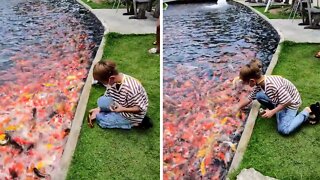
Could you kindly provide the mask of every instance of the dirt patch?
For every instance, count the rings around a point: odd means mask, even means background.
[[[283,13],[283,8],[274,8],[276,9],[271,9],[270,8],[269,13],[273,14],[277,15],[275,14],[279,14]]]

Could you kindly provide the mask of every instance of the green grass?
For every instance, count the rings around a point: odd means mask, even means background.
[[[297,132],[289,136],[281,136],[276,129],[276,118],[269,119],[257,118],[256,124],[254,128],[252,136],[240,166],[239,170],[231,175],[231,179],[234,179],[241,169],[252,167],[261,172],[262,174],[280,179],[289,180],[297,179],[310,180],[320,179],[320,166],[319,162],[320,154],[320,124],[314,126],[307,124],[303,125]],[[282,46],[282,50],[276,67],[272,74],[280,75],[288,79],[295,84],[301,94],[303,103],[300,110],[314,102],[320,101],[320,59],[314,58],[314,54],[320,50],[320,44],[297,44],[290,42],[284,42]]]
[[[252,7],[257,10],[263,14],[270,19],[288,19],[290,14],[290,10],[289,13],[287,12],[280,11],[279,13],[275,14],[268,12],[263,12],[265,11],[265,7]],[[268,10],[278,8],[284,7],[283,8],[289,7],[287,6],[270,6],[272,7]],[[301,18],[297,13],[295,19]]]
[[[148,93],[149,101],[148,115],[152,120],[154,127],[148,130],[134,129],[130,130],[110,129],[101,129],[95,124],[95,128],[91,129],[87,126],[86,118],[84,120],[76,150],[69,170],[67,179],[73,180],[88,179],[104,180],[107,179],[160,179],[160,59],[159,55],[153,55],[148,53],[148,49],[153,47],[152,43],[155,39],[155,35],[123,35],[112,33],[107,35],[103,58],[111,59],[117,62],[118,71],[131,75],[140,80]],[[85,117],[87,116],[88,110],[97,106],[96,101],[98,97],[104,93],[105,88],[100,86],[93,86],[91,92]]]
[[[95,3],[91,0],[90,1],[86,0],[81,0],[88,5],[93,9],[112,9],[113,5],[113,2],[109,2],[105,1],[99,4],[100,3]],[[119,8],[124,8],[126,7],[122,4],[120,4]]]

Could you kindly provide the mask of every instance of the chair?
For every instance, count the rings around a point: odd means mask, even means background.
[[[314,8],[306,8],[311,15],[310,15],[311,19],[309,24],[311,25],[303,28],[305,29],[320,29],[320,9]]]
[[[133,0],[134,12],[135,16],[137,16],[137,3],[148,3],[151,1],[149,0]]]

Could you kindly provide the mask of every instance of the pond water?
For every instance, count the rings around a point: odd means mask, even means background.
[[[250,88],[242,86],[234,87],[232,81],[238,74],[240,67],[246,64],[255,58],[260,59],[264,65],[263,70],[265,72],[276,49],[279,39],[277,32],[264,20],[245,6],[234,2],[218,1],[217,4],[206,3],[190,4],[169,4],[168,8],[164,13],[163,47],[164,51],[163,70],[164,106],[163,110],[164,132],[164,157],[164,179],[225,179],[245,124],[247,114],[243,112],[232,112],[240,97],[246,97]]]
[[[42,175],[49,179],[51,173],[57,168],[69,133],[79,97],[93,59],[103,35],[104,30],[100,22],[88,11],[73,0],[11,0],[9,1],[1,1],[0,8],[0,123],[0,179],[31,179],[38,178]]]

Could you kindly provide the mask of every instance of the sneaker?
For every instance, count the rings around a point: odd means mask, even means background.
[[[145,129],[148,129],[153,127],[153,125],[150,117],[149,116],[145,116],[141,123],[138,127]]]
[[[309,117],[309,121],[311,124],[315,124],[319,122],[320,118],[320,103],[318,102],[314,104],[312,104],[310,105],[311,113],[310,111]]]
[[[158,53],[157,52],[157,48],[151,48],[151,50],[150,48],[148,52],[152,54]]]

